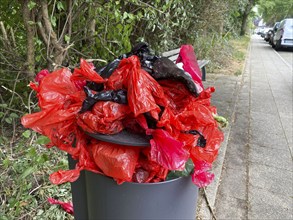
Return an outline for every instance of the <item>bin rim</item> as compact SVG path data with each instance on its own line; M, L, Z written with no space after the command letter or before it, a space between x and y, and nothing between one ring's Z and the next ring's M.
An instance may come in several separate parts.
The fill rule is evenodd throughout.
M126 181L121 184L116 184L119 185L127 184L136 185L142 185L146 186L159 185L166 184L181 180L181 179L191 177L189 176L181 176L183 177L179 177L172 179L159 182L143 183L134 182L130 182ZM94 174L96 175L100 175L109 179L114 180L112 181L116 182L114 178L107 176L103 174Z

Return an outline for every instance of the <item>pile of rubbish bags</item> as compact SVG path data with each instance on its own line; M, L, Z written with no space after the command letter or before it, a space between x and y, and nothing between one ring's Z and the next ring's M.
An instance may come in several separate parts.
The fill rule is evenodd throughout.
M192 45L182 45L176 64L165 57L154 55L146 43L139 43L128 53L122 55L102 68L97 68L92 64L81 58L79 67L72 71L66 67L50 73L45 69L40 72L30 86L37 94L40 111L23 116L21 121L24 126L48 137L51 142L46 146L49 148L54 146L68 153L77 162L74 170L60 170L50 175L50 181L55 184L60 184L77 180L81 170L86 170L111 177L119 184L126 182L149 183L162 181L183 176L192 176L192 180L197 186L202 187L207 185L214 179L214 174L209 172L213 162L217 156L220 145L223 140L223 135L215 118L218 110L210 104L211 94L216 90L212 87L204 89L201 79L201 74ZM94 138L91 134L118 135L123 131L129 135L136 134L143 136L148 142L150 146L140 147L127 144L127 139L122 143L108 142Z

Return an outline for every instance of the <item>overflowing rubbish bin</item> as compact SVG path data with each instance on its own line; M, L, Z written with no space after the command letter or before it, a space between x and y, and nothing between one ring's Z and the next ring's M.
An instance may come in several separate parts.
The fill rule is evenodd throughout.
M193 62L196 58L191 45L182 45L186 49L179 52L181 67L164 57L154 55L146 43L139 43L129 52L120 56L100 69L82 59L79 66L72 71L67 68L60 69L51 73L42 71L30 85L37 93L40 111L23 117L22 124L50 138L51 142L47 147L55 146L69 154L70 170L58 170L50 175L51 183L58 184L71 182L72 188L75 219L195 219L198 188L208 185L214 177L210 170L223 140L223 134L218 126L216 108L210 104L211 95L216 89L203 87L197 62Z

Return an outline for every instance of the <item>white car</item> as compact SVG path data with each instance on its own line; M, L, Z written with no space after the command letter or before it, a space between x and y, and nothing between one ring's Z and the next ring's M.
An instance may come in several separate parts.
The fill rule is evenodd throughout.
M278 50L283 47L293 47L293 18L289 18L281 21L279 26L277 30L274 35L273 40L273 44L272 46L277 50Z

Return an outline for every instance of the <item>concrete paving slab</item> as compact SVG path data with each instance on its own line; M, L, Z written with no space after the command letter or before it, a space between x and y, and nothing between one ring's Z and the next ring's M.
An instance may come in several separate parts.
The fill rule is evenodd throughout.
M258 145L252 144L250 147L250 152L249 161L252 162L277 168L289 171L292 171L292 166L290 166L290 164L292 165L292 159L290 153L288 149L283 150L265 147L262 147Z
M260 112L261 114L266 113L277 115L278 114L278 110L270 91L271 90L265 90L262 92L252 92L251 95L251 108L256 112ZM262 100L261 102L259 101Z
M225 167L226 166L228 168L232 168L240 170L246 170L247 158L248 146L246 145L241 145L237 144L233 145L234 144L229 144L229 149L226 153Z
M261 90L266 90L266 91L270 90L270 88L269 84L265 81L260 81L254 80L256 81L251 82L251 88L253 89L259 89L259 91L261 92L260 93L264 92ZM262 88L260 89L259 88Z
M246 179L247 175L246 170L241 169L224 167L224 168L221 175L222 178L221 183L219 187L219 191L223 194L227 196L244 200L246 200L246 184L247 180Z
M276 101L279 100L283 100L283 99L287 100L291 100L291 102L293 101L293 97L292 90L284 89L286 88L282 89L280 87L272 90L273 92L273 96Z
M287 147L286 137L285 137L283 128L278 115L270 114L266 114L259 112L255 112L251 111L251 117L252 119L250 123L251 129L250 135L251 137L250 139L252 144L259 144L257 145L273 148L285 150L289 147Z
M292 112L293 108L292 104L293 104L292 100L287 99L283 98L285 99L275 99L278 110L280 114L291 115L292 117Z
M253 138L250 142L250 144L254 145L258 145L258 146L270 148L274 149L287 150L288 148L286 140L284 135L281 136L284 138L269 138L266 136L262 136L256 133L255 134L251 134L252 139Z
M268 190L256 187L249 187L249 201L248 219L275 220L279 219L280 220L289 220L293 219L293 202L292 197L282 195L273 193L268 191Z
M251 163L249 167L249 183L253 186L267 190L273 193L291 197L293 196L293 187L292 183L293 179L293 170L290 171L269 166L255 163Z
M246 216L247 203L245 199L244 200L231 197L224 195L221 196L222 200L223 201L218 202L216 206L216 212L215 212L217 219L231 219L236 220L247 219Z

